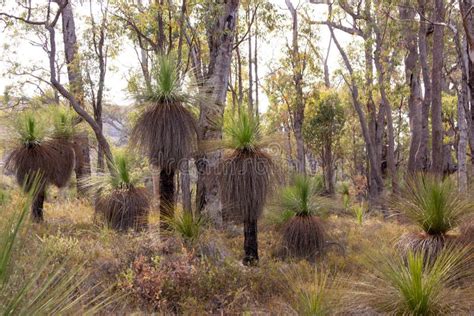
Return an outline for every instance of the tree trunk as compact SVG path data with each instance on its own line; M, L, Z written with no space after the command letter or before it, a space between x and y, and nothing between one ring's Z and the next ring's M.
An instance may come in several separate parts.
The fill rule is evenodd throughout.
M377 74L380 93L382 101L382 106L384 107L384 111L387 121L387 134L388 142L387 163L391 178L392 182L392 189L393 193L398 193L398 179L395 158L395 140L393 122L392 112L390 102L387 96L386 91L385 69L383 69L382 60L382 40L381 35L378 29L376 31L376 41L375 64L377 70ZM380 127L382 128L383 124Z
M244 222L244 253L245 253L243 261L243 265L252 265L258 262L259 258L258 253L258 241L257 237L258 235L258 229L257 220L250 220L246 219Z
M435 20L432 52L433 50L432 85L432 104L431 111L432 133L432 165L431 169L433 173L440 175L443 173L443 135L442 112L442 101L441 97L442 89L442 76L444 60L443 61L444 43L444 30L445 26L440 24L444 23L445 15L445 11L444 0L435 0Z
M332 140L327 140L323 152L323 160L324 178L326 190L329 195L334 195L335 191L334 184L334 167L333 163L332 144Z
M34 222L39 223L43 222L44 221L43 208L45 197L45 188L41 188L36 195L33 201L32 206L32 218Z
M305 104L303 92L303 70L305 61L301 59L299 52L298 33L298 17L297 12L290 0L285 0L287 6L292 16L292 56L293 78L296 94L294 117L293 125L296 142L297 162L297 171L300 173L305 174L306 170L305 151L302 130L303 125Z
M166 169L165 168L160 170L159 189L160 187L160 220L163 225L163 219L172 218L174 214L175 204L175 181L174 183L175 170L170 168ZM165 224L161 227L166 226Z
M79 104L84 108L84 93L81 66L78 56L78 45L77 41L74 17L71 2L64 2L67 0L57 0L56 2L61 5L66 3L61 13L62 21L62 27L64 47L65 57L67 65L67 71L71 94L75 97ZM90 159L89 142L87 134L85 132L78 135L75 148L77 148L75 153L76 157L76 162L75 171L78 184L82 178L90 176ZM84 192L78 185L78 192L83 194Z
M431 83L428 51L427 30L428 32L428 20L426 19L425 0L418 0L421 18L418 37L419 53L424 89L424 94L421 112L421 120L420 143L419 149L417 155L417 170L427 171L430 163L428 150L429 140L429 115L432 97Z
M216 126L215 122L222 122L226 99L227 89L232 55L234 36L239 5L239 0L228 0L219 2L223 6L219 16L214 20L208 32L209 58L208 72L202 89L205 95L206 102L200 102L200 115L198 124L200 129L200 140L206 141L213 140L218 140L222 138L222 126ZM206 212L210 217L218 226L222 224L222 208L219 193L219 189L217 180L215 176L211 175L211 171L215 169L221 156L221 152L216 152L203 155L196 160L196 166L198 171L197 194L196 198L197 208L197 212Z
M341 46L335 36L333 28L329 26L332 38L342 57L345 65L351 77L351 82L349 82L353 104L358 116L361 127L362 133L366 146L368 159L371 169L371 178L373 181L370 193L371 198L375 199L383 190L383 182L377 162L376 151L371 138L366 118L362 109L359 98L359 93L354 73L354 71L346 53Z
M418 54L417 35L414 27L416 11L409 7L409 2L407 1L404 6L399 8L400 19L413 22L405 22L403 31L406 49L408 52L404 60L405 66L405 77L406 83L410 88L410 93L408 103L411 138L408 163L408 173L413 173L420 170L422 165L420 161L421 156L419 152L421 139L421 125L422 127L421 114L422 108L420 78L420 69L418 66Z
M258 65L258 14L256 10L255 14L255 25L254 46L254 58L253 63L254 61L255 87L255 116L258 121L259 119L259 86Z
M252 57L253 59L252 50L252 42L251 27L253 23L252 23L250 15L250 4L249 7L247 11L247 25L249 29L248 40L248 79L249 83L248 94L248 110L250 115L253 116L254 111L253 96L253 74Z

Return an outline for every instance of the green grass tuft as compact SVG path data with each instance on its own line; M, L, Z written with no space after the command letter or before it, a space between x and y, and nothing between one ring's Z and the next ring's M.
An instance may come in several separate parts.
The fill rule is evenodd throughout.
M192 213L188 212L180 211L176 211L173 218L167 218L166 221L169 226L174 232L186 242L193 243L198 240L201 235L203 231L205 222L202 217L194 217Z
M262 133L258 121L250 115L245 111L243 111L235 117L230 120L224 130L228 147L237 150L253 150L259 147L259 143L262 138Z
M45 138L46 132L45 124L41 116L31 111L25 111L18 114L14 122L14 128L16 132L19 142L26 146L31 146L38 145Z
M281 209L286 212L290 211L299 216L308 216L317 214L320 210L320 204L316 196L318 192L318 186L313 179L300 175L295 176L293 184L283 189L280 196L281 202Z
M461 223L463 219L473 213L474 209L474 205L471 199L459 192L455 182L449 178L443 179L429 175L420 175L407 181L407 184L396 204L399 211L403 213L414 223L418 225L428 234L444 234Z
M179 76L179 70L176 62L173 57L164 55L158 57L157 62L152 71L154 82L150 90L146 92L145 97L147 101L162 103L170 103L182 100L185 96L181 88L181 80Z
M58 138L66 139L70 139L74 136L75 130L75 123L77 119L77 115L70 107L54 105L56 106L50 106L49 111L50 117L52 118L53 128L54 126L53 133L53 137Z
M427 259L423 253L409 252L406 259L390 255L383 256L381 260L371 260L370 269L374 273L367 282L357 284L358 289L354 295L360 305L360 299L364 300L380 312L399 315L435 315L456 313L467 306L465 299L470 299L460 294L459 280L472 278L472 258L469 247L463 248L449 247L432 260Z

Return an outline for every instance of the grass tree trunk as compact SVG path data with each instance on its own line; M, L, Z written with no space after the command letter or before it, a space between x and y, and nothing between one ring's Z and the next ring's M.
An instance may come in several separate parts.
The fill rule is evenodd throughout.
M32 206L32 218L34 222L40 223L44 221L43 208L45 197L45 189L41 189L37 194L33 201Z
M244 222L244 251L245 253L243 261L244 265L250 265L254 264L259 261L258 250L258 242L257 238L258 230L257 219L246 219Z
M163 168L160 172L159 186L160 190L160 219L168 217L172 217L174 213L175 203L175 181L174 183L175 170L171 168Z

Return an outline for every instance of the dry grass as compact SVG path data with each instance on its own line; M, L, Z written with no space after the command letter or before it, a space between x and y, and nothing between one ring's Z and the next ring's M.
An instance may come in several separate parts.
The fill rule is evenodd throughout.
M32 270L31 258L43 250L52 254L56 261L71 266L83 264L89 275L86 284L99 290L112 287L116 293L125 295L108 308L106 313L117 314L142 314L154 312L163 313L194 314L219 313L230 314L274 314L297 315L313 310L319 306L330 314L339 313L345 315L354 313L353 306L340 295L347 285L340 286L338 280L344 279L349 285L374 272L366 264L367 250L374 249L393 251L393 245L397 238L414 228L394 221L386 221L376 216L369 216L361 227L351 215L330 215L325 221L325 229L328 234L328 241L338 243L328 249L326 256L312 265L304 261L292 259L279 260L274 257L275 249L282 243L273 225L261 224L259 228L259 241L260 261L257 267L244 267L241 263L243 237L238 226L234 230L218 231L207 228L202 232L202 236L194 247L185 247L183 242L176 238L158 235L158 215L154 213L149 214L149 225L146 231L119 233L94 223L94 206L87 200L64 199L51 190L45 205L47 221L41 225L34 224L29 227L27 242L22 245L24 250L17 259L19 268L13 277L20 278L22 274ZM358 310L368 312L371 306L360 300ZM457 292L459 301L466 300L466 292ZM10 203L18 202L17 193L11 193Z

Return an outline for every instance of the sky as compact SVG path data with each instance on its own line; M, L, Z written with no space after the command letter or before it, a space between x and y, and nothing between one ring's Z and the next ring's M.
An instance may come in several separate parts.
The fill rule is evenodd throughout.
M119 55L109 62L109 69L106 80L107 89L106 100L110 103L126 106L132 104L133 100L126 91L128 76L131 70L139 69L135 50L129 41L123 41ZM41 47L32 44L32 38L12 41L11 37L5 32L0 32L0 50L7 45L16 52L11 54L0 54L0 92L3 92L6 86L13 85L18 78L13 78L3 75L9 64L8 60L24 65L34 65L38 67L48 68L48 57ZM287 40L291 40L291 33L289 29L288 32L280 32L270 33L265 40L261 40L259 44L259 75L261 84L270 71L273 63L283 57L284 49ZM327 6L323 4L308 4L306 0L292 0L294 5L302 4L312 6L314 13L313 20L324 20L327 13ZM330 35L326 27L320 25L317 32L319 39L317 46L321 48L321 52L325 57L328 47ZM332 45L328 61L329 67L331 72L338 68L340 57L336 47ZM74 8L76 15L89 15L89 6L86 1L82 1L83 5L76 4ZM260 88L260 112L265 112L268 107L268 98ZM289 15L284 0L269 0L284 14ZM2 9L14 13L14 0L6 0ZM339 33L340 40L343 45L347 44L353 39L350 35ZM31 95L35 93L33 86L29 86L24 93ZM80 19L76 19L76 26L81 33L82 23ZM245 42L242 50L245 53ZM24 75L20 77L21 79L25 79ZM37 79L29 78L33 81Z

